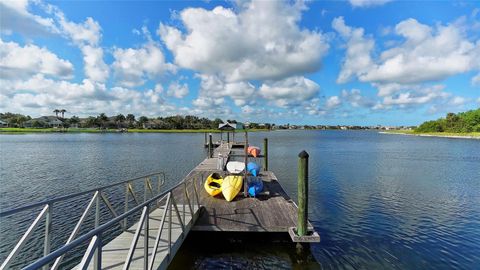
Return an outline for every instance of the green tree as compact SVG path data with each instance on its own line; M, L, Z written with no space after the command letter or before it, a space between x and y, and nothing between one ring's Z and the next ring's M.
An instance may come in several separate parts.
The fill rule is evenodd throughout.
M150 120L145 116L141 116L139 119L139 125L142 129L144 127L142 126Z
M126 119L128 123L128 127L130 128L133 127L133 123L135 122L135 116L132 114L127 114Z
M101 113L98 117L97 115L97 119L100 124L102 128L105 128L105 126L108 120L108 118L105 113Z
M122 123L126 120L125 116L122 114L117 114L119 115L115 116L115 121L117 124L117 128L120 128Z

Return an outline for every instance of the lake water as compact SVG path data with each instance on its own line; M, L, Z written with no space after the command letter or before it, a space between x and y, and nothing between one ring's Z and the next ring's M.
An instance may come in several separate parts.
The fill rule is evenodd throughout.
M296 199L296 170L298 153L305 149L310 155L310 199L309 218L321 236L322 242L311 246L311 254L304 257L296 257L294 245L250 241L221 243L210 242L211 248L202 248L203 239L195 239L181 248L174 265L180 268L242 269L246 268L379 269L477 269L480 264L480 140L433 138L381 134L361 131L277 131L249 133L251 143L262 146L264 136L269 138L270 169L274 171L283 186L292 197ZM206 156L203 146L204 134L28 134L28 135L0 135L0 211L52 197L73 193L158 171L167 171L169 185L178 181ZM14 218L1 220L0 262L4 260L8 252L20 236L21 230L30 224L21 218L31 217L39 211ZM74 220L64 220L52 226L60 231L63 226L73 226ZM65 240L54 240L57 245ZM25 261L29 256L19 257Z

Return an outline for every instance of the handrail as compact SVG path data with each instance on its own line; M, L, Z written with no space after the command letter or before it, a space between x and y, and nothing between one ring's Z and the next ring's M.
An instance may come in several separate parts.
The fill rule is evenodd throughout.
M165 182L166 177L164 172L157 172L153 173L139 177L130 179L100 187L80 192L73 194L62 196L52 199L39 202L24 206L17 207L0 213L0 217L4 217L26 210L45 205L46 204L50 204L61 201L69 199L90 193L101 190L109 188L129 182L138 180L157 175L162 175L163 177L162 186Z
M172 220L171 216L172 204L170 197L172 194L173 190L184 184L188 179L188 175L184 179L172 187L165 191L136 206L128 211L115 217L111 220L84 234L69 243L50 253L23 268L25 270L34 270L46 265L67 253L69 251L75 248L88 240L93 241L91 237L99 237L102 233L126 218L134 214L155 202L163 200L169 194L169 200L167 200L167 204L170 200L170 206L166 205L169 209L170 215L169 221L170 231ZM194 191L196 194L196 186L194 183ZM94 241L101 241L101 238ZM88 261L91 257L88 255ZM86 251L90 252L91 248ZM196 181L194 177L192 181ZM180 221L181 222L180 216L178 217ZM176 209L178 216L178 209Z

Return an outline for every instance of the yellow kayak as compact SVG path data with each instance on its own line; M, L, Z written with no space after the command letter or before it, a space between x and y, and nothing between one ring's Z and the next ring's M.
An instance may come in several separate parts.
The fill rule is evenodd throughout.
M222 177L217 173L212 173L214 174L209 175L206 180L204 186L206 192L212 196L215 196L221 193L222 191L222 182L224 181Z
M231 175L226 177L223 179L222 189L222 193L226 200L228 201L232 201L236 196L239 192L242 186L243 181L243 177L241 176L235 175Z

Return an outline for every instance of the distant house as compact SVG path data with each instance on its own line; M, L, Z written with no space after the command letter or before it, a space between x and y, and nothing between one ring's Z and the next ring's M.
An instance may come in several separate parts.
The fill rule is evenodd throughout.
M227 131L229 130L244 129L244 125L241 123L234 123L226 122L228 123L223 123L219 124L218 129L221 130Z
M143 128L146 129L160 129L165 128L166 124L163 120L156 119L152 119L142 124Z
M59 127L63 125L63 121L61 121L58 117L54 116L41 116L41 117L29 120L23 123L24 127L39 127L37 126L44 127L55 127L53 128ZM38 126L34 124L37 122Z
M8 127L8 123L2 120L0 120L0 127Z

